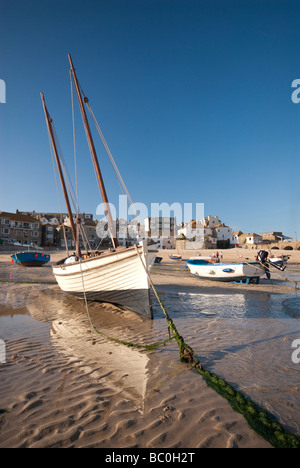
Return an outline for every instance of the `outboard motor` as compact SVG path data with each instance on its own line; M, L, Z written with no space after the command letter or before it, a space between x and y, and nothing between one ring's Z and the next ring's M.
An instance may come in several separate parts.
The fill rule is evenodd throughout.
M265 250L261 250L258 252L257 259L258 261L264 265L268 264L268 252L265 251Z
M267 279L271 279L270 271L269 269L269 265L268 252L262 250L258 252L257 259L264 267L267 278Z

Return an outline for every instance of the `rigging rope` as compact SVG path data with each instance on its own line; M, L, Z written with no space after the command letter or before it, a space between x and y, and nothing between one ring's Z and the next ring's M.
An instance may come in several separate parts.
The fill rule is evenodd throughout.
M119 170L115 161L108 145L102 132L97 120L91 107L88 99L85 95L83 91L82 92L86 105L93 120L97 131L99 135L104 147L107 154L109 158L118 180L120 187L127 196L127 202L129 207L135 211L136 220L140 220L141 223L139 214L131 197L123 178Z

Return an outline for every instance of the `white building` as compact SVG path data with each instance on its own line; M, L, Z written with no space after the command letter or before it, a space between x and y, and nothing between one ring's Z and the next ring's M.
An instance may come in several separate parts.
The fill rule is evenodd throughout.
M214 229L215 229L216 235L218 241L229 241L231 242L232 233L232 229L228 226L224 224L219 224L221 225L216 225Z
M248 244L249 245L257 245L261 243L263 239L261 235L254 233L247 233L245 234L241 234L243 235L239 236L239 244L242 245Z
M183 236L187 239L195 239L199 240L204 238L208 239L209 237L224 241L230 240L231 236L232 229L224 224L222 224L220 219L216 216L209 216L199 220L192 220L187 223L185 223L183 227L178 230L178 238Z
M217 244L225 243L229 245L233 243L238 243L238 239L232 239L232 228L222 223L218 216L212 216L210 215L200 220L192 220L182 226L178 231L178 238L183 238L187 240L197 241L201 241L205 244L212 248L217 247Z
M246 240L247 238L247 243L250 244L256 245L262 242L263 239L262 236L255 233L249 233L251 234L247 234Z
M205 225L200 221L192 220L186 223L185 223L183 227L179 229L178 230L177 236L180 237L178 238L183 237L187 239L203 239L204 235L207 234L211 234L212 236L212 230L210 229L205 228Z
M176 228L176 222L175 217L149 217L144 220L145 236L150 240L155 243L158 249L167 248L175 248L175 238L177 229Z
M230 241L231 245L239 246L237 245L239 245L239 238L243 233L240 231L236 231L231 233L231 237Z
M219 217L215 216L208 215L207 217L203 218L203 220L201 220L202 223L209 228L214 228L218 225L222 224L222 223Z

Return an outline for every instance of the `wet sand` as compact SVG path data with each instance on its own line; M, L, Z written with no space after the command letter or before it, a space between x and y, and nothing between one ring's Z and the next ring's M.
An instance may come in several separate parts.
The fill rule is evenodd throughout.
M208 448L254 447L271 448L268 444L251 430L242 416L234 412L226 401L207 386L201 377L180 361L177 345L173 342L153 352L137 350L110 342L91 329L84 303L61 292L54 280L51 265L32 269L9 264L9 253L1 252L0 258L0 337L6 344L6 364L0 364L0 409L5 411L0 413L0 448L13 447L44 448L48 447L145 448ZM96 327L111 336L145 344L167 339L166 322L158 316L151 322L111 305L90 302L89 311ZM243 285L203 282L189 276L183 265L168 260L169 251L160 253L164 258L163 263L154 267L151 276L159 291L191 292L200 290L208 294L230 294L247 288ZM287 286L280 278L272 284L264 282L247 289L247 293L292 293L292 285ZM62 257L62 253L54 253L52 263ZM297 252L293 261L293 268L297 268Z

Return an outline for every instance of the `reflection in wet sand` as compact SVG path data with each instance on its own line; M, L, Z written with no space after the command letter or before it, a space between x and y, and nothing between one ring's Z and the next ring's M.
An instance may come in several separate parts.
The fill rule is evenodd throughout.
M134 399L137 405L137 399L139 400L138 407L142 409L145 396L147 381L147 373L148 355L138 350L112 343L91 331L91 327L84 312L84 302L73 299L65 304L61 301L58 308L56 301L44 295L43 300L43 311L35 304L29 304L27 307L31 315L38 320L45 319L44 311L55 310L55 320L51 321L50 335L52 344L62 353L79 369L95 380L104 382L116 391L122 391L126 397ZM112 311L113 306L102 304L92 304L91 308L96 316L95 322L102 324L108 322L110 326L110 333L118 338L122 338L117 329L122 327L122 319L115 317L114 328L110 322ZM139 340L138 335L135 340Z

